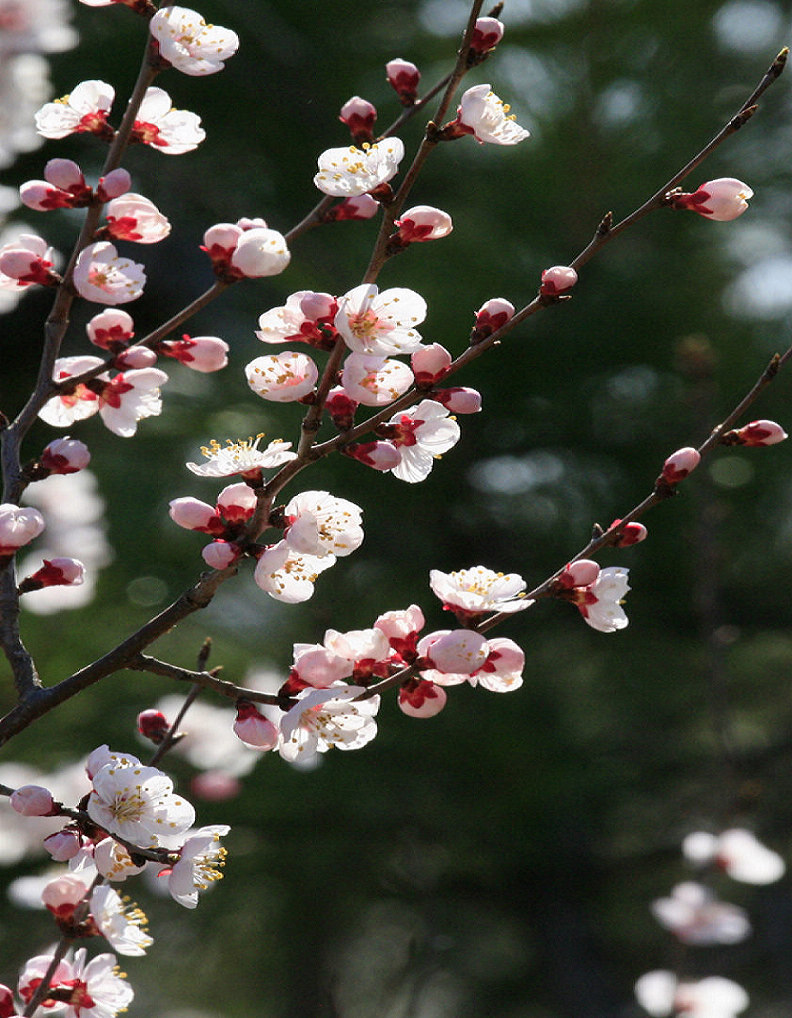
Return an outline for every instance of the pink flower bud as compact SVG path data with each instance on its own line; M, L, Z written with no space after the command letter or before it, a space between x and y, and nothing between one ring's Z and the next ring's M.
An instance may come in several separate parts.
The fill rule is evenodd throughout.
M741 215L748 207L748 201L754 193L748 185L734 178L720 178L703 183L694 193L672 194L671 203L674 208L688 209L716 221L730 221Z
M482 396L477 390L467 387L453 387L432 393L429 397L445 406L452 414L467 414L480 412L482 405Z
M592 560L580 559L567 565L558 578L558 582L565 588L586 587L595 582L599 576L600 570L598 563Z
M482 339L487 337L500 328L514 316L516 307L504 298L494 298L485 302L476 314L474 329L475 338Z
M214 508L199 500L191 497L183 497L172 500L169 504L169 515L174 522L183 528L209 534L222 534L225 528L222 520Z
M413 353L411 357L411 364L415 379L419 384L430 385L440 380L447 372L448 368L452 362L452 356L442 345L435 343L421 348Z
M401 58L396 58L386 63L387 81L396 92L403 106L413 106L417 97L418 84L421 76L416 65Z
M85 468L90 461L91 455L86 445L78 440L67 437L54 440L48 444L42 452L40 459L40 465L48 470L52 474L70 474Z
M482 56L491 51L502 39L504 32L504 24L497 19L492 17L481 17L476 20L470 48L472 53Z
M193 370L205 373L215 372L226 366L228 362L227 354L229 349L228 344L216 337L207 336L191 338L185 333L180 341L163 341L157 346L158 351L164 355L178 360Z
M148 709L139 713L137 717L137 729L143 736L158 745L162 742L170 727L167 719L161 711L154 709Z
M101 201L106 202L127 193L131 186L131 178L129 172L122 168L117 168L109 173L105 176L99 178L97 193Z
M698 466L701 457L697 450L691 447L683 447L667 458L664 464L661 476L670 484L675 484L683 479Z
M25 816L46 816L52 813L54 802L51 794L45 787L34 785L25 785L15 790L10 797L10 805L18 813Z
M735 434L739 444L747 446L766 446L778 443L789 437L780 425L770 420L756 420L737 430Z
M540 293L544 296L557 296L566 292L574 286L578 279L577 272L570 266L554 266L543 271L541 277Z
M435 716L445 707L447 700L447 694L443 688L427 680L411 680L399 689L398 705L404 714L416 718L426 718Z
M82 901L86 894L87 888L83 881L73 875L65 875L49 882L44 888L41 895L42 901L48 910L60 918L66 918L72 915L76 906Z
M236 248L238 242L244 231L242 227L235 224L221 223L208 228L203 235L203 248L214 262L218 257L225 257L229 258Z
M202 556L205 562L212 568L218 570L222 570L233 564L241 556L241 550L235 543L222 540L217 540L204 547L202 551Z
M42 532L45 526L44 519L38 510L31 508L21 508L12 504L1 504L0 509L0 557L14 554L18 548L27 544Z
M402 246L416 242L421 242L439 239L446 236L453 230L452 217L445 212L436 208L422 205L416 206L402 214L401 218L395 221L395 225L399 228L397 235Z
M243 232L231 257L231 267L243 276L249 278L267 277L279 274L288 266L291 256L284 237L277 231L265 228L255 228Z
M267 229L267 222L261 217L242 217L237 220L236 224L243 232L249 230L262 228Z
M114 362L114 366L122 370L142 369L153 366L157 361L157 355L152 349L141 346L135 346L124 351L117 355Z
M128 344L134 336L134 323L132 317L125 311L115 308L109 308L92 317L85 327L89 340L95 345L112 352L117 352Z
M217 501L217 510L228 523L243 523L250 519L256 509L257 497L252 488L244 482L228 485L220 494Z
M15 1018L16 1014L16 1008L12 991L5 984L0 984L0 1018Z
M50 560L44 559L42 567L21 582L19 586L19 593L25 593L51 586L78 586L84 582L85 566L78 560L67 557L55 557Z
M343 453L379 471L388 471L399 465L401 461L401 455L398 449L388 441L374 441L366 443L352 443L342 448Z
M620 538L614 545L616 547L627 547L643 541L646 537L648 532L646 527L635 520L624 525ZM612 529L618 525L621 521L616 518L608 529Z
M470 675L484 665L489 654L489 649L486 638L474 630L458 629L450 632L428 635L419 642L418 648L420 653L427 656L433 668L442 673Z
M364 220L372 218L379 211L380 205L369 193L344 199L329 212L327 217L337 221L350 220Z
M325 320L331 323L338 311L338 304L335 298L330 293L307 291L300 301L300 309L307 319L313 322Z
M64 862L74 857L80 850L82 843L78 832L71 829L63 829L45 838L43 842L44 847L54 861Z
M58 284L59 280L56 274L51 271L53 253L44 240L34 235L23 235L17 242L5 246L0 253L0 272L16 280L20 285L37 284L52 286Z
M377 117L377 111L373 104L358 96L354 96L342 106L339 118L350 130L354 145L361 147L365 143L371 143L373 139L373 127Z
M234 733L246 744L265 751L273 749L278 744L278 731L274 724L261 714L251 702L246 700L237 700L237 718L233 726Z
M21 185L19 189L19 196L21 204L35 211L47 211L55 209L75 207L73 197L67 192L53 186L45 181L37 180L30 180Z
M90 188L86 188L85 179L79 165L69 159L55 158L48 161L45 166L44 173L45 179L51 184L74 195L87 190L90 194Z
M341 431L348 431L353 425L355 412L359 404L348 395L343 387L340 386L330 390L325 404L325 408L331 416L334 424Z
M169 221L150 200L141 195L129 192L108 202L105 212L107 220L105 230L112 238L144 244L158 243L170 234L171 226Z

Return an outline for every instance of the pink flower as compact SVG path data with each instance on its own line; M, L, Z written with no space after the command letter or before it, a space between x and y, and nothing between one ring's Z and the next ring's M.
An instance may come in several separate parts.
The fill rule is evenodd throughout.
M258 395L265 399L278 402L298 401L313 390L318 378L318 368L311 358L303 354L295 352L286 352L276 355L268 355L256 358L245 367L245 374L250 388Z
M128 172L121 167L111 171L105 176L99 178L97 190L97 194L101 201L105 202L109 200L120 196L129 191L131 184L131 178Z
M441 344L433 343L420 348L411 355L411 364L415 377L416 382L423 386L435 385L447 372L452 362L452 356Z
M424 637L418 643L418 654L427 661L428 667L440 673L439 680L445 675L467 677L477 671L487 660L489 649L486 638L476 631L467 629L435 632ZM432 671L431 678L437 680Z
M438 402L452 414L468 414L481 412L482 406L482 396L477 390L467 387L452 387L445 389L438 390L430 394L430 398Z
M593 628L601 632L609 633L624 629L628 624L628 619L621 606L623 598L630 589L627 580L629 570L621 567L608 567L600 571L596 580L591 584L575 588L578 596L575 602L586 622Z
M404 155L404 146L400 139L390 137L361 149L352 146L328 149L318 157L318 172L314 178L314 184L323 193L336 197L347 198L374 191L380 185L392 179Z
M703 183L694 193L671 194L671 205L676 208L692 210L708 218L718 221L730 221L740 216L748 207L748 201L753 195L752 189L744 183L734 178L720 178Z
M44 839L43 846L55 862L65 862L75 857L79 852L82 846L82 840L78 831L67 828L54 833Z
M108 242L97 242L86 247L80 254L74 268L73 281L77 290L85 299L105 304L116 305L134 300L141 296L146 279L145 273L142 266L128 259L119 257L117 250L114 245Z
M284 535L289 546L299 553L323 557L329 554L343 557L350 554L359 547L363 540L363 531L360 524L362 512L360 507L348 500L337 498L324 491L305 491L294 496L283 509L288 524Z
M150 32L158 44L162 58L184 73L193 76L201 76L215 73L223 69L225 61L236 52L239 42L236 33L220 26L208 25L198 13L190 9L177 6L167 6L159 9L150 22Z
M209 505L197 499L190 497L183 497L169 501L169 515L176 524L186 529L209 534L218 534L223 532L224 528L223 522L216 510Z
M298 291L288 297L285 305L271 309L260 316L258 321L259 329L255 335L263 342L273 344L289 342L304 342L321 349L329 349L334 346L337 334L333 321L338 309L338 305L334 297L327 293L319 293L312 291Z
M519 575L498 573L481 566L477 566L445 574L439 570L430 570L430 587L435 595L462 620L474 620L478 617L493 612L517 612L527 608L534 602L525 598L526 583Z
M125 1010L134 997L133 989L117 974L116 955L109 953L98 955L86 964L86 952L84 948L76 950L73 962L63 961L59 962L50 981L50 990L64 990L68 995L68 1007L64 1013L66 1018L110 1018ZM50 954L31 958L25 965L19 978L18 991L24 1001L30 1001L53 959ZM47 1008L56 1005L58 999L45 996L42 1005Z
M401 58L396 58L386 63L387 81L397 93L403 106L410 106L414 105L417 95L418 84L421 76L420 72L415 64Z
M699 866L714 864L721 868L733 879L750 884L761 885L773 883L782 877L786 868L783 858L759 841L752 832L738 827L723 832L717 836L703 831L691 833L683 840L682 851L687 860Z
M51 586L77 586L83 583L85 570L83 563L78 560L66 557L54 557L50 559L44 559L43 566L19 583L19 593L25 593Z
M316 689L298 694L298 702L281 720L282 741L278 751L287 761L307 760L334 747L345 751L358 749L370 742L377 734L375 716L379 707L379 696L358 701L354 699L365 690L357 686L338 685L327 689Z
M346 455L382 472L389 471L396 468L401 462L401 453L392 443L385 441L376 441L367 443L351 443L342 447L342 452Z
M0 504L0 556L7 556L12 555L21 547L29 543L44 530L45 522L40 512L33 508L21 508L14 504Z
M194 150L205 138L205 132L201 126L201 120L196 114L186 110L174 109L169 94L159 87L148 87L140 106L129 141L148 145L167 155L180 155Z
M600 567L594 560L578 559L566 566L558 578L558 582L563 588L586 587L595 582L600 574Z
M169 235L171 228L170 223L151 201L142 196L130 192L110 201L106 207L107 231L114 239L125 240L145 244L157 243Z
M514 115L509 114L509 107L492 92L490 84L480 84L468 89L462 96L455 125L464 133L472 133L479 143L491 143L501 145L514 145L529 137L530 132L516 124Z
M275 599L289 604L300 603L309 599L313 594L315 581L319 573L331 567L335 562L335 555L329 554L322 556L304 554L294 551L284 539L276 544L267 548L258 559L254 574L254 580L259 587Z
M202 553L202 557L208 566L214 569L219 570L227 568L239 559L242 553L241 548L233 542L218 539L203 548Z
M621 535L614 547L627 547L642 541L647 537L647 528L642 524L636 521L632 521L622 526ZM621 519L615 519L608 529L611 530L616 527L621 523Z
M376 284L360 284L338 299L338 310L333 323L352 352L384 357L394 355L411 353L421 346L421 336L415 328L426 316L426 302L417 292L403 288L392 288L380 293Z
M418 634L425 624L423 612L418 605L411 605L408 609L385 612L377 618L374 625L385 634L393 651L405 662L412 663L417 655L417 642Z
M379 203L369 194L362 194L344 199L325 214L326 218L333 221L356 220L367 220L376 215L380 207Z
M107 124L106 119L112 105L115 93L112 86L100 80L88 80L78 84L71 93L56 101L45 104L35 115L36 128L39 134L49 139L61 139L73 133L93 133L106 138L113 136L113 129Z
M701 884L689 880L676 885L672 890L670 897L657 899L650 905L652 913L661 926L673 933L681 943L692 945L735 944L750 936L751 926L744 909L717 900L713 892Z

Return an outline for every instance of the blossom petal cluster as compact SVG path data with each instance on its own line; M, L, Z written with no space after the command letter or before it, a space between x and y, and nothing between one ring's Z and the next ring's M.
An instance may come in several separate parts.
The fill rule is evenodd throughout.
M321 191L330 196L346 198L369 193L393 178L404 155L404 145L399 138L388 138L373 144L367 144L361 149L352 146L328 149L318 157L318 172L314 178L314 184Z
M162 58L187 75L201 76L215 73L223 69L225 60L229 59L238 50L239 40L235 32L220 26L210 25L194 10L178 6L167 6L159 9L150 22L150 32L158 44Z

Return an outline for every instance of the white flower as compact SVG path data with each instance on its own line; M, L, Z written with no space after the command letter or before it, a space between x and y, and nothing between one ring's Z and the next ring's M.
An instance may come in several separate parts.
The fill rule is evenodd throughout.
M124 902L117 892L107 885L103 884L96 887L90 896L90 913L101 933L118 953L128 956L139 956L145 954L147 948L153 943L153 939L143 929L147 924L146 916L137 906Z
M46 104L35 114L35 122L38 133L44 137L52 139L61 139L73 133L103 133L109 130L106 123L106 118L113 102L115 93L112 86L100 80L87 80L78 84L71 93L58 100Z
M87 810L93 821L105 830L141 847L157 846L161 837L179 835L193 823L195 814L192 805L173 792L173 783L169 777L154 767L111 761L100 768L93 776L93 789L88 799Z
M264 551L258 559L254 573L254 580L259 587L275 599L289 604L300 603L309 599L314 591L314 583L319 573L331 567L335 562L335 555L329 553L319 556L296 552L286 541L282 540Z
M377 728L374 718L379 706L379 696L355 702L349 702L365 691L362 687L341 685L327 689L315 689L299 694L299 702L286 713L281 721L282 743L279 748L280 755L289 761L305 760L334 747L343 750L360 749L376 736Z
M751 934L751 926L745 911L737 906L718 901L710 890L699 883L689 881L674 885L670 897L657 899L650 906L653 915L662 926L673 933L682 943L692 945L733 944L743 940Z
M155 368L142 368L130 370L115 376L101 393L99 411L100 417L109 430L121 437L130 437L136 433L138 421L151 416L159 416L162 408L159 387L168 381L167 373Z
M719 866L733 879L750 884L761 885L773 883L782 877L786 868L783 858L762 844L749 830L734 828L723 832L718 836L703 831L690 834L682 842L682 852L687 860L701 867L713 863Z
M412 385L414 378L412 370L402 362L377 356L353 353L345 360L341 377L341 383L348 396L358 403L369 406L384 406L394 401Z
M347 500L337 498L324 491L307 491L294 496L285 507L285 514L289 522L285 535L286 542L297 552L322 557L328 555L347 556L359 547L363 540L363 531L360 524L362 511L357 505Z
M238 36L232 31L220 26L208 25L198 13L190 9L177 6L162 7L150 21L150 32L159 45L161 56L184 74L199 76L215 73L223 69L225 60L235 53L239 44Z
M670 971L658 970L644 974L635 984L635 996L639 1003L655 1018L684 1014L686 1018L734 1018L749 1005L749 999L743 988L733 981L719 977L710 977L694 982L678 982L677 977Z
M416 483L425 479L432 469L435 459L455 445L461 434L459 426L449 414L448 409L435 401L428 399L395 415L388 423L388 439L397 449L400 455L400 463L391 469L394 476L409 483Z
M21 508L14 504L0 504L0 555L13 555L17 549L27 544L40 534L45 529L45 522L40 512L34 508Z
M179 861L175 863L167 877L169 894L179 903L188 908L195 908L198 902L199 892L205 890L213 883L223 878L219 868L223 866L227 852L219 843L220 837L227 835L230 829L227 825L209 825L199 829L189 837L179 852Z
M377 143L365 146L361 150L353 146L328 149L318 157L319 172L314 177L315 186L324 193L336 197L353 197L372 191L379 185L388 181L394 176L404 155L404 145L399 138L387 138Z
M497 573L480 565L450 573L444 573L438 570L430 570L430 586L434 594L457 614L467 617L489 612L503 612L510 613L523 610L534 602L526 599L524 593L526 584L520 575Z
M481 143L487 142L502 145L515 145L529 136L529 132L518 125L515 121L514 115L509 115L509 107L491 91L491 84L480 84L469 89L462 95L458 113L458 121L471 130L477 140Z
M598 579L586 588L586 603L579 603L578 607L586 622L593 628L601 632L609 633L624 629L628 624L628 619L621 605L622 599L630 589L627 580L629 570L622 567L608 567L601 570Z
M74 286L85 299L105 304L116 305L134 300L141 296L146 279L143 266L125 258L120 257L114 245L104 240L87 246L80 254L75 265L73 276Z
M249 386L256 394L265 399L278 402L297 401L313 390L318 378L318 368L312 359L304 354L292 351L279 354L263 356L256 358L245 366L245 373Z
M339 299L339 309L335 317L334 324L349 348L355 353L385 357L389 355L411 353L421 345L421 336L414 327L424 321L427 309L425 300L417 292L403 288L392 288L380 294L376 284L360 284Z
M284 271L290 262L291 256L285 239L282 234L275 230L262 226L244 229L230 259L231 267L243 276L249 278L257 278L277 275Z
M161 88L152 86L147 89L140 106L130 140L151 146L168 155L178 155L194 150L205 138L205 132L201 126L200 117L189 111L176 109L172 105L170 95Z
M187 468L198 476L213 477L224 477L240 474L244 476L260 476L262 470L274 468L296 458L296 453L290 451L291 443L280 440L272 440L264 451L258 449L259 441L264 437L262 433L254 439L234 441L228 440L224 448L214 439L208 447L202 447L201 451L208 460L206 464L186 463Z

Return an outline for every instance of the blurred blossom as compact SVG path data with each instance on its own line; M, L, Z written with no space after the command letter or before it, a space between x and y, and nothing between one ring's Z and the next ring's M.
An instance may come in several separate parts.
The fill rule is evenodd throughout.
M782 16L776 4L759 0L733 0L722 5L713 16L713 27L716 38L722 49L743 53L749 53L772 48L783 35Z
M28 487L25 494L26 501L39 509L44 516L47 524L46 535L47 547L38 549L37 553L19 562L20 575L26 575L40 565L41 558L77 555L86 567L84 582L80 586L64 587L48 587L25 595L24 608L38 614L50 614L64 609L81 607L94 599L99 570L113 560L113 551L106 539L105 503L98 491L98 482L93 472L87 469L68 475L53 475Z

